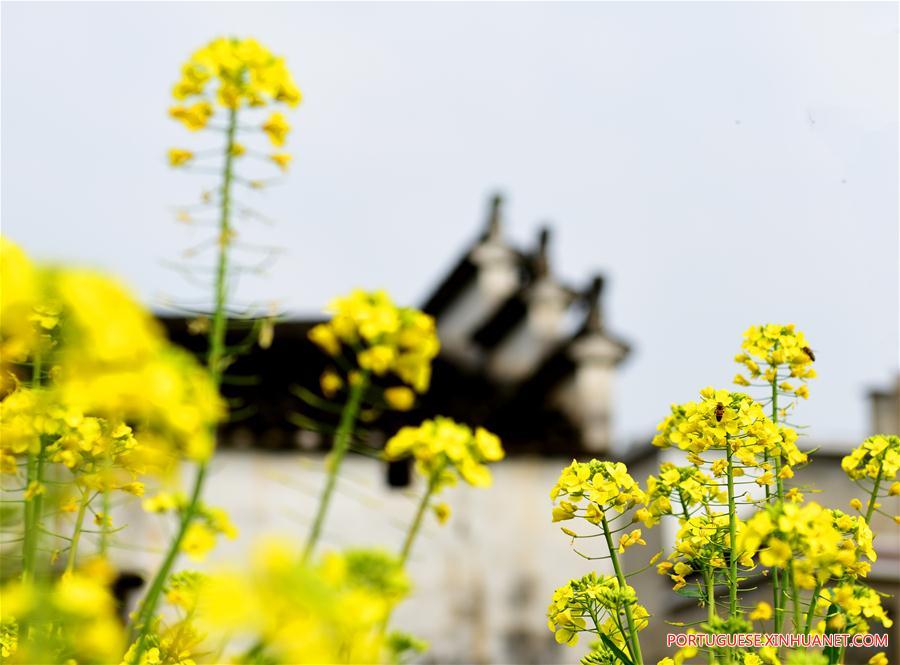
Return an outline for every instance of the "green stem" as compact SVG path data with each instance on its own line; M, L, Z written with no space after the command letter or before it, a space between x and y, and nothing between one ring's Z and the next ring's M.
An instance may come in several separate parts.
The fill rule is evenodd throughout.
M426 491L423 495L419 503L413 520L406 534L399 558L401 566L404 566L408 559L414 542L420 529L423 519L431 498L433 495L439 478L443 470L443 466L431 474ZM383 635L386 631L390 622L392 611L390 607L386 612L380 628L380 633Z
M783 480L780 476L781 466L781 462L780 455L776 455L775 460L776 497L779 501L783 500L784 493L783 488ZM773 423L777 425L778 421L778 403L777 378L771 382L772 396L772 414L771 418Z
M714 577L714 572L711 566L704 566L703 571L707 589L707 620L711 630L714 625L718 623L718 617L716 607ZM708 661L709 665L714 665L716 660L716 656L714 648L708 646Z
M815 610L819 594L823 586L821 582L817 582L812 594L810 600L805 623L804 633L809 635L811 630L812 624L815 614Z
M368 384L368 374L363 374L355 384L351 386L347 401L343 408L338 428L335 434L327 474L326 482L319 500L317 512L310 531L304 551L302 561L307 562L312 554L320 536L335 488L340 467L349 446L352 434L361 405L363 396Z
M162 564L158 570L145 597L132 631L139 631L139 644L132 662L139 663L145 649L145 643L162 591L179 553L181 544L189 526L196 512L206 470L206 464L199 464L190 503L184 508L179 521L179 526L175 536L170 545Z
M737 562L736 539L737 522L734 483L734 472L730 440L726 440L727 474L727 482L729 517L729 545L730 549L729 564L729 618L734 619L737 615L737 576Z
M790 576L791 582L792 604L793 612L793 622L794 632L799 634L802 629L801 613L802 611L799 590L795 575L791 574ZM789 566L793 563L789 562Z
M98 553L101 557L105 557L108 549L109 542L109 538L111 503L111 492L108 481L105 481L103 485L101 507L102 513L104 518L100 528L100 538L99 542ZM111 455L108 450L104 457L104 466L107 477L111 472Z
M36 556L37 546L40 536L40 524L42 508L42 498L38 495L25 500L25 515L23 541L23 559L22 578L24 583L33 580L36 564ZM33 482L41 483L43 460L43 442L39 440L39 450L37 455L28 455L26 478L26 488L30 487ZM42 356L39 350L34 353L32 372L32 388L39 388L42 380Z
M880 457L879 470L875 481L873 487L868 504L864 520L868 526L876 506L876 501L878 493L883 477L884 451Z
M222 183L217 265L214 292L214 305L213 318L208 340L209 344L207 367L214 385L219 388L224 370L225 338L227 320L226 303L228 291L227 277L228 271L228 248L230 243L231 225L232 186L234 175L234 145L238 125L236 107L229 110ZM139 631L138 643L132 662L139 663L146 648L146 641L162 590L175 563L185 535L198 510L208 462L204 460L199 462L189 502L182 511L178 529L145 597L132 632Z
M642 665L643 662L641 652L640 645L633 617L632 607L632 602L626 602L624 607L627 625L629 632L630 653L636 665ZM627 586L627 582L620 565L616 549L613 543L608 523L604 512L602 516L602 520L601 525L608 548L613 566L620 588L623 592Z
M79 543L85 514L90 501L91 496L89 491L82 490L82 497L77 514L72 538L69 549L65 573L71 573L74 571Z
M714 568L709 564L703 564L702 569L702 573L707 589L708 622L711 628L717 622L718 616L715 599ZM686 523L690 520L690 514L683 493L679 487L678 491L679 501L682 507L682 513ZM710 665L716 660L714 652L711 648L708 653Z
M232 187L234 175L234 147L237 128L237 109L230 109L226 145L226 154L223 177L218 247L219 247L216 273L214 311L209 337L209 345L207 365L217 387L221 382L221 378L224 371L225 338L227 319L226 304L228 292L228 248L230 244L231 228Z
M37 565L37 548L42 531L43 503L43 495L39 489L37 494L26 500L26 505L31 505L26 526L23 557L23 569L22 578L24 582L34 581ZM33 482L40 486L43 481L44 455L44 444L41 440L39 451L35 457L33 467L33 477L28 481L29 488Z
M427 490L421 499L414 518L407 533L401 550L400 557L401 565L405 564L408 559L413 544L419 532L424 515L435 489L437 480L441 472L440 468L429 478Z
M781 570L776 567L771 568L773 584L773 596L774 628L776 633L780 632L783 626L786 603L785 597L788 572L785 572L785 580L782 579ZM776 455L774 460L776 484L775 501L783 501L783 481L780 476L781 466L780 455ZM778 424L778 400L777 377L771 383L771 403L772 407L771 418L773 423ZM767 499L769 499L770 486L766 485Z

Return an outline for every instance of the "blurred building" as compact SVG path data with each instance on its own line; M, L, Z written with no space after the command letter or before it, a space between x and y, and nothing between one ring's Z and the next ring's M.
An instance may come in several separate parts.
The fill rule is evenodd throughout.
M530 453L569 456L590 451L605 451L609 445L612 384L616 367L628 356L628 345L606 329L602 314L603 277L597 274L576 287L565 284L554 274L549 257L550 229L542 229L533 248L522 251L504 240L499 196L492 201L484 230L420 307L436 319L442 350L434 364L431 390L418 401L414 412L386 415L378 421L373 437L393 432L399 425L440 414L496 431L513 454ZM229 372L233 380L222 388L239 416L223 430L222 447L274 450L318 449L331 443L317 435L314 424L332 419L296 397L306 391L320 394L319 377L329 360L307 338L308 331L320 319L288 321L278 324L272 347L241 356ZM205 329L189 320L164 319L174 340L198 351L205 346Z
M554 588L591 570L605 571L605 563L580 557L550 518L549 490L570 459L608 456L616 370L629 353L628 344L609 330L602 311L603 276L586 276L584 284L568 285L555 275L550 257L551 230L543 229L532 248L517 248L504 238L501 199L494 198L482 231L421 306L436 319L443 350L434 365L432 388L409 414L387 413L364 427L355 446L375 452L398 427L440 414L492 430L501 436L509 458L493 467L494 485L488 491L460 486L446 491L454 514L446 527L429 520L409 562L416 592L395 614L397 626L427 639L432 646L422 663L576 663L583 650L557 646L544 616ZM327 359L305 337L316 320L279 323L270 349L255 349L235 362L224 389L236 416L223 430L206 494L207 503L226 507L243 533L239 541L216 550L223 560L246 556L246 544L268 533L292 534L303 540L322 484L322 451L327 449L335 417L314 400ZM374 544L398 550L422 487L405 463L385 464L372 457L356 456L346 460L338 494L324 533L323 548ZM665 619L683 621L696 614L695 601L672 593L671 584L652 569L632 579L654 619L642 642L647 663L664 656ZM855 488L840 472L840 455L858 442L848 442L816 455L814 465L794 480L827 488L823 504L845 507ZM871 578L886 592L897 592L900 566L900 538L893 524L877 521L879 557ZM651 447L648 440L633 446L624 461L642 482L669 453ZM897 388L872 394L876 430L898 431ZM645 533L649 546L630 550L632 571L646 566L646 559L675 536L671 530L657 528ZM174 340L200 351L204 336L189 333L198 326L182 318L164 320ZM142 523L151 544L166 538L157 519L136 513L125 521ZM138 565L151 569L158 555L138 553ZM896 597L891 609L897 619Z

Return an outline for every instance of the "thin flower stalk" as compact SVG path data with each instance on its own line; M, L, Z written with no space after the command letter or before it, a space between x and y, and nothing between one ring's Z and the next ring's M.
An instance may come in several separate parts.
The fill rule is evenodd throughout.
M431 474L427 482L427 488L420 500L413 520L410 525L401 548L400 557L401 564L405 564L408 559L412 549L413 544L418 536L424 516L433 495L438 486L440 475L444 468L440 468L436 472Z
M362 404L362 400L369 382L368 374L364 372L350 389L348 398L343 408L338 428L334 436L331 458L328 462L327 477L317 506L317 510L304 548L303 557L304 562L309 561L320 537L336 486L339 473L343 460L349 448L358 415Z
M43 493L38 489L37 493L25 499L25 526L23 544L23 565L22 578L25 584L35 579L37 546L40 539L43 508ZM43 480L44 452L44 443L40 441L37 455L28 454L26 483L27 489L36 488L41 488ZM40 389L42 377L42 355L40 351L36 351L33 358L32 379L32 386Z
M215 388L219 390L224 370L225 338L227 321L228 265L228 252L232 230L231 225L231 207L234 170L234 147L238 118L237 109L231 108L229 112L221 190L219 231L213 317L208 339L209 347L207 359L207 368ZM137 645L133 662L138 663L146 648L146 641L163 589L176 561L186 534L197 513L207 472L208 460L198 460L193 486L188 503L181 512L179 526L160 567L157 571L142 604L134 627L138 632Z
M632 603L626 601L624 608L628 633L628 640L630 647L630 652L635 665L642 665L643 663L639 639L632 610ZM626 579L621 567L617 553L617 550L613 543L610 528L605 513L601 517L601 527L606 541L614 571L620 587L624 589L627 585Z
M70 574L74 571L77 558L77 554L85 515L92 497L88 490L82 490L82 495L77 513L69 548L66 567L66 573Z

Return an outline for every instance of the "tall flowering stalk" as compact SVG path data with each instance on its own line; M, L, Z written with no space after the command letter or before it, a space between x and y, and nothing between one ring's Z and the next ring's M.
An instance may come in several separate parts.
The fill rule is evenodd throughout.
M696 595L705 603L707 611L706 629L716 633L722 625L718 612L716 590L724 563L722 553L726 543L724 525L728 518L715 508L727 502L726 493L715 479L694 465L680 466L667 462L662 464L657 475L650 475L647 480L647 502L645 507L638 510L634 516L648 527L654 526L666 516L676 517L680 525L676 542L694 551L693 560L698 563L701 587ZM672 574L676 592L689 586L686 578L693 570L688 563L665 561L658 565L659 574ZM708 654L710 663L715 662L715 652L711 648Z
M346 396L327 465L327 475L304 549L303 560L308 562L318 542L327 516L343 459L350 448L357 420L364 405L405 411L413 407L417 393L422 394L428 389L431 375L431 361L439 351L433 318L413 308L398 307L384 291L368 292L356 290L346 296L336 299L328 306L332 316L331 321L314 326L308 337L332 359L334 366L323 374L320 381L325 398L332 398L346 390Z
M455 485L458 478L462 478L469 486L485 488L492 484L492 476L487 464L503 460L505 453L499 438L480 426L474 430L445 416L422 422L418 427L403 427L385 444L384 457L391 461L414 458L416 470L425 479L425 488L403 541L398 558L401 565L405 565L420 531L426 512L431 509L439 523L444 524L450 517L450 507L444 502L434 503L435 499L443 489ZM386 631L390 620L390 613L386 613L380 630Z
M226 338L230 264L230 249L235 239L233 189L238 181L258 187L258 181L247 181L236 174L236 160L249 153L247 147L238 141L238 133L246 130L263 131L277 148L284 144L289 127L283 114L278 111L272 112L264 122L253 127L243 127L241 117L254 115L258 110L282 104L293 107L300 102L301 96L283 60L252 39L219 38L195 52L182 68L182 76L173 89L173 96L179 103L170 109L170 115L191 131L211 129L225 132L221 152L222 164L218 194L218 224L211 324L209 328L206 364L214 385L218 388L229 361ZM209 459L198 462L192 489L186 501L178 507L179 521L176 533L142 603L133 627L137 640L132 662L140 662L163 589L194 522L203 513L201 500ZM202 157L187 149L174 148L169 151L169 162L173 167L190 168ZM277 152L268 158L282 170L286 169L291 157ZM212 125L219 118L224 120L224 126Z
M617 537L634 523L633 509L646 503L647 496L630 475L625 464L593 460L587 463L574 462L563 470L557 483L551 491L551 498L556 502L552 514L554 522L580 518L599 529L599 534L580 535L566 527L562 531L574 539L602 535L607 547L607 555L585 558L610 560L615 573L613 577L590 575L558 589L548 610L549 628L555 632L556 641L570 645L577 643L579 632L595 633L602 641L588 657L590 662L620 662L641 665L643 661L638 632L648 625L648 612L638 603L634 589L627 584L627 577L618 556L631 546L645 543L639 528ZM586 627L589 618L594 628Z
M782 422L793 409L797 398L807 399L809 395L807 381L817 376L812 364L815 360L815 355L803 333L792 324L765 324L751 326L745 331L742 346L743 351L735 357L735 361L745 367L751 379L741 374L735 376L734 383L741 386L752 386L754 381L762 381L769 403L771 420L776 423ZM781 571L775 568L772 572L775 631L780 631L783 626L786 603L789 591L793 586L790 580L782 580ZM776 482L774 488L766 487L767 502L782 502L785 498L783 480L792 476L793 472L790 466L783 469L780 456L774 456ZM780 402L778 398L785 398L787 402Z

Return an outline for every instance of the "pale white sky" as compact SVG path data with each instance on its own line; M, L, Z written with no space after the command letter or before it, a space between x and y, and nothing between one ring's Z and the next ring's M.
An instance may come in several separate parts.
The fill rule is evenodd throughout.
M96 265L118 273L152 305L165 295L194 300L198 292L161 264L203 237L174 222L170 206L197 199L204 177L171 172L163 161L166 147L202 143L166 117L169 90L186 55L218 34L254 35L287 58L307 99L292 116L295 166L284 186L244 198L278 222L244 227L247 242L284 246L285 254L267 274L241 282L243 300L276 300L293 313L316 312L330 296L358 285L387 287L399 300L418 304L481 226L487 195L497 187L508 195L508 234L528 245L544 221L555 224L554 269L577 285L599 268L609 276L606 312L610 327L636 347L618 382L616 431L622 440L649 432L672 402L692 399L700 386L729 383L742 330L755 321L794 321L806 331L817 353L820 377L799 414L817 439L855 441L867 432L866 389L891 381L898 359L898 19L896 3L367 4L5 3L2 7L2 230L37 257Z

